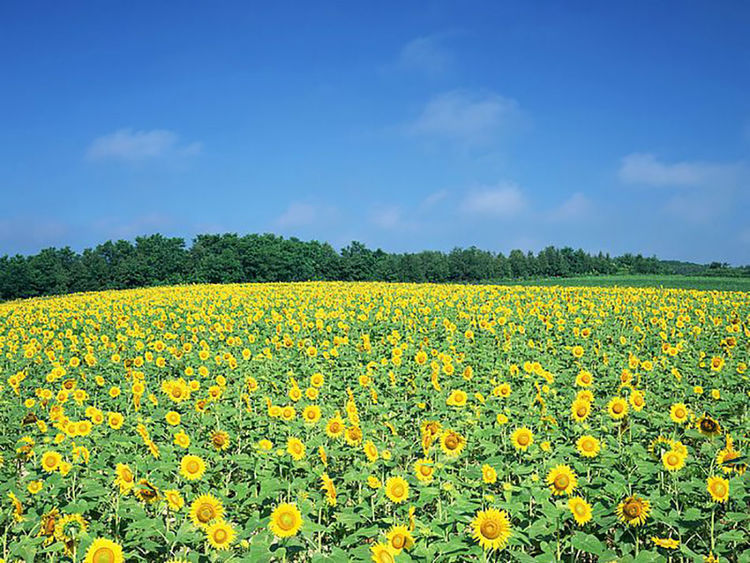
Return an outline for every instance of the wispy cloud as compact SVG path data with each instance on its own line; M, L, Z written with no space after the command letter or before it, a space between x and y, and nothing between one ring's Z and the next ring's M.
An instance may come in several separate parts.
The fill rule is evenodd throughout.
M408 42L402 49L398 57L397 67L407 70L414 70L430 75L436 75L444 73L451 65L453 61L453 56L442 44L442 40L445 36L445 34L418 37Z
M593 209L593 204L582 192L575 192L557 208L552 210L549 216L552 220L559 221L567 221L580 219L590 214Z
M470 215L503 218L511 217L523 210L526 204L522 191L515 183L503 183L497 186L483 188L471 191L464 199L460 208L463 213Z
M179 135L172 131L159 129L151 130L136 130L125 128L96 138L87 149L86 157L91 160L113 160L136 161L151 159L173 155L186 156L198 154L202 148L200 143L181 144Z
M714 163L697 161L693 162L686 161L673 163L660 162L653 154L645 153L634 153L623 157L619 171L619 177L622 182L629 184L637 184L656 187L695 187L699 188L726 187L730 186L738 181L742 173L743 166L738 163Z
M448 190L442 189L429 194L421 203L419 208L426 209L430 208L436 205L440 202L447 198L448 194Z
M336 214L336 209L330 206L316 205L304 202L292 202L287 208L276 220L276 225L281 228L294 228L310 226L332 220Z
M413 135L435 137L449 139L469 144L482 144L491 141L501 132L512 124L520 115L519 107L516 101L491 92L471 92L464 90L454 90L436 96L427 103L420 115L406 130Z

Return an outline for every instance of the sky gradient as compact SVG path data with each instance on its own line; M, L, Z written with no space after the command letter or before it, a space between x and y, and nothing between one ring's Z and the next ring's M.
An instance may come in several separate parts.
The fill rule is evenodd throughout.
M206 232L267 232L328 241L338 248L354 239L393 252L475 245L491 251L538 250L550 244L618 254L626 252L700 262L750 263L750 4L744 2L517 2L347 3L242 3L107 2L3 3L0 8L0 254L31 253L52 245L80 249L108 240L158 232L188 238Z

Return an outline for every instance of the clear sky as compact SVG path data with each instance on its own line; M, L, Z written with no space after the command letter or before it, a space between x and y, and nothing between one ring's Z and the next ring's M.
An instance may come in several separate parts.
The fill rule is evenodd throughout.
M492 251L537 250L549 244L615 253L631 252L675 259L750 263L750 2L322 2L1 2L0 8L0 253L30 253L52 245L80 249L107 240L157 232L188 238L203 232L266 232L328 241L339 247L355 239L393 252L475 245Z

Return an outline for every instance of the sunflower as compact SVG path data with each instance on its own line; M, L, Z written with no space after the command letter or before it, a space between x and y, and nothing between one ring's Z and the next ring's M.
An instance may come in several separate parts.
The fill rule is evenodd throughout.
M382 485L381 481L380 480L377 476L371 475L367 477L367 483L370 488L375 489L379 489Z
M394 554L399 554L404 549L409 550L414 544L414 539L407 527L402 525L394 526L387 532L386 536L388 544L393 550Z
M581 370L576 377L575 385L581 387L587 387L593 385L593 377L590 372L585 370Z
M747 464L736 461L743 458L742 453L735 450L729 438L727 441L727 447L721 450L717 454L716 461L717 465L721 468L724 473L730 473L735 472L741 475L744 474L747 468Z
M550 470L547 476L547 482L553 495L558 495L569 494L577 487L577 478L575 472L567 465L559 465Z
M358 426L352 426L345 429L345 439L347 443L351 446L358 446L362 441L363 434L361 428Z
M181 417L179 413L175 411L169 411L165 416L165 420L169 425L174 426L178 425L181 421Z
M181 510L184 505L184 500L180 494L178 490L163 490L164 497L167 502L169 509L173 511L177 511Z
M62 542L64 545L66 555L72 556L77 542L81 535L88 531L88 523L81 514L68 514L57 520L55 526L55 536L56 540Z
M205 529L205 531L208 543L214 548L218 550L228 550L236 535L234 528L228 523L221 519L217 519Z
M115 485L119 487L121 494L126 495L134 488L135 484L134 474L127 464L117 463L115 470L116 476L115 481Z
M590 415L591 411L591 402L581 399L576 399L571 406L571 417L577 422L583 422Z
M84 563L123 563L124 559L123 555L122 548L119 544L111 540L103 538L96 538L91 544L86 553Z
M284 503L277 506L273 511L270 517L269 528L274 535L280 538L290 537L296 535L299 531L303 523L301 513L295 504Z
M409 486L406 480L401 477L391 477L386 480L385 488L386 496L393 502L398 504L403 502L408 498L409 490Z
M623 418L627 415L628 409L628 403L623 398L619 397L613 397L609 402L607 406L607 410L610 417L614 420L619 420Z
M449 406L455 406L462 407L466 405L468 397L466 392L462 390L453 390L449 396L446 400L446 404Z
M224 508L220 500L209 494L204 494L195 499L192 503L190 509L190 517L193 523L196 527L205 528L216 519L221 519L224 513Z
M309 405L304 408L302 415L305 423L310 424L315 424L320 420L321 416L321 412L320 408L316 405Z
M326 494L326 502L331 506L337 506L337 492L333 480L329 477L327 473L323 473L321 477L321 481L322 483L321 488Z
M578 525L583 525L591 520L592 516L592 507L587 501L580 497L571 497L568 502L568 506L575 520Z
M639 412L644 408L645 404L645 397L642 391L636 390L631 393L629 398L629 402L632 407L634 411Z
M454 431L455 430L446 429L441 436L441 450L449 457L454 458L459 456L466 444L466 439L460 434Z
M482 465L482 479L485 484L494 484L497 480L497 473L495 469L491 466L487 464Z
M364 451L367 458L370 463L374 463L378 459L379 455L378 450L374 443L368 439L364 446Z
M138 483L139 487L135 489L134 494L140 501L150 504L159 500L159 490L146 479L140 479Z
M41 465L44 471L51 473L58 469L62 460L61 456L58 452L54 451L46 451L42 456Z
M305 446L303 442L299 439L295 437L290 437L287 442L287 451L292 457L296 461L300 461L305 455Z
M206 465L204 461L200 456L192 455L184 455L180 464L180 475L190 481L200 480L204 474L206 469Z
M181 431L174 435L174 444L184 449L188 448L190 444L190 440L189 436L185 433Z
M674 450L669 450L664 452L662 456L662 461L664 468L671 472L677 471L683 468L685 464L685 456L679 452Z
M655 536L651 537L651 541L657 546L667 549L676 549L680 546L680 541L675 539L669 538L660 538Z
M636 495L631 495L617 505L616 511L618 518L622 521L634 526L640 525L644 524L649 515L651 509L649 501L642 498Z
M60 515L58 508L54 508L43 514L41 518L40 528L37 536L45 536L44 544L45 546L50 544L55 541L55 532L56 522Z
M222 451L227 450L230 444L230 441L228 433L224 431L214 431L211 436L210 440L213 447L218 451Z
M688 418L689 412L685 404L681 403L675 403L670 408L670 417L673 422L680 424L686 422Z
M532 431L524 426L515 430L514 431L511 436L511 441L515 449L519 451L525 451L533 444L534 440Z
M704 415L699 418L696 423L696 427L700 432L702 434L706 436L713 437L721 434L722 430L720 424L714 419L704 414Z
M583 435L577 440L576 445L578 451L583 457L592 458L596 457L600 451L600 443L598 439L589 435Z
M371 546L371 560L375 563L395 563L395 551L391 548L389 544L378 543Z
M712 476L707 479L707 490L715 502L726 502L729 497L729 481L721 477L716 476Z
M336 439L340 438L343 434L345 430L345 426L343 420L338 413L332 418L327 421L325 430L328 437Z
M510 522L507 514L504 510L488 509L477 513L471 524L473 531L473 538L486 550L501 550L506 546L511 533Z
M423 458L414 463L414 471L418 480L423 483L430 483L433 479L435 468L433 460L429 458Z

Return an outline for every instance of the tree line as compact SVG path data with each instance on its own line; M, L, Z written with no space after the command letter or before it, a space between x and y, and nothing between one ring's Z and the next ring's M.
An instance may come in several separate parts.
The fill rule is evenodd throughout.
M184 239L157 234L135 238L134 243L126 240L109 241L79 253L68 248L47 248L34 255L3 256L0 260L0 300L89 291L191 283L280 282L319 280L457 283L490 282L494 280L581 275L652 274L750 275L750 266L735 268L717 262L707 265L670 261L630 254L616 257L601 253L591 254L581 249L548 247L536 253L513 250L507 255L473 248L455 248L449 252L427 251L412 253L387 253L380 249L373 250L356 241L337 251L328 243L287 238L270 234L211 234L197 235L188 248Z

